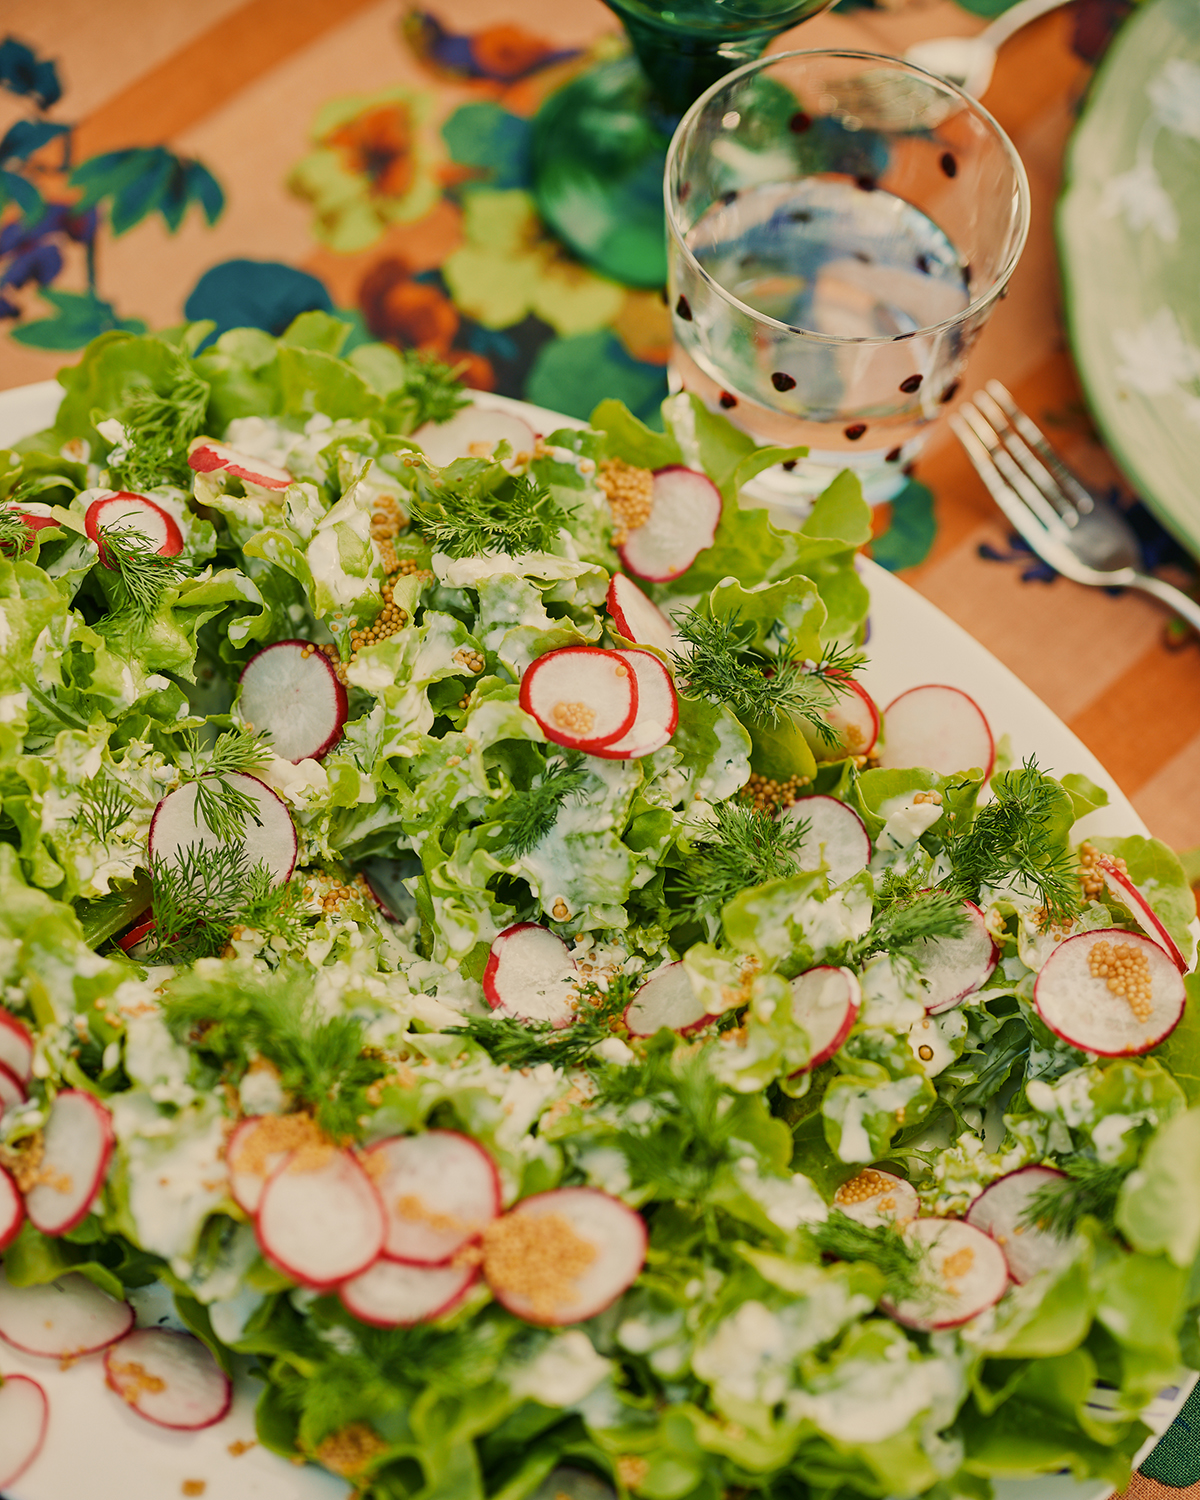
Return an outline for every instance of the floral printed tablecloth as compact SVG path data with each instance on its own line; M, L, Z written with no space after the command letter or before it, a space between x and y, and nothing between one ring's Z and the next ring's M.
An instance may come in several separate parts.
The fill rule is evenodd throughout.
M0 388L45 378L103 327L165 326L185 316L279 330L305 307L336 309L354 323L357 335L431 350L462 365L468 382L585 417L600 398L615 395L649 417L664 393L670 322L658 292L625 288L582 267L541 226L530 190L529 124L541 101L576 71L622 44L612 15L595 0L422 0L422 9L387 0L125 0L86 9L62 0L8 0L0 39ZM906 491L879 512L873 553L962 623L1031 685L1108 765L1155 833L1183 851L1200 844L1200 649L1147 600L1083 590L1048 576L1006 530L947 430L940 428ZM1020 148L1032 181L1035 224L1022 266L972 362L966 393L991 374L1003 378L1084 474L1136 502L1095 441L1064 348L1051 226L1065 143L1096 57L1129 0L1079 0L1022 32L1005 47L986 101ZM977 31L1008 0L876 0L876 4L845 3L775 45L847 45L894 53L925 37ZM1145 171L1114 184L1112 209L1170 232ZM1190 587L1193 566L1134 502L1150 565Z

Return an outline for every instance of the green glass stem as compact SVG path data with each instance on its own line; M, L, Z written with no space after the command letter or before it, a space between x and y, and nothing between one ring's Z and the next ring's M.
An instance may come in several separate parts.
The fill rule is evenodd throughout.
M620 17L648 81L654 100L664 114L671 117L674 125L690 104L726 73L757 58L780 29L778 20L769 20L763 30L724 37L710 33L691 33L678 27L662 25L633 14L615 0L605 1Z

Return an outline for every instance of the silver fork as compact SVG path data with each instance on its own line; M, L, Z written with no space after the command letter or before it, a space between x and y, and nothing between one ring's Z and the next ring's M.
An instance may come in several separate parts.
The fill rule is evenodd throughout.
M1061 575L1084 586L1135 588L1157 598L1200 632L1200 605L1175 587L1139 570L1139 549L1133 531L1119 509L1106 498L1087 489L1052 450L1045 437L999 381L992 380L950 416L950 424L996 503L1035 554Z

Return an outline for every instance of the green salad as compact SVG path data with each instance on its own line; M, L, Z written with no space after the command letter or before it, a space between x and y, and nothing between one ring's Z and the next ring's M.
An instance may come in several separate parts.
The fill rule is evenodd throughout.
M158 1280L218 1367L260 1380L258 1439L289 1460L324 1464L373 1500L521 1500L533 1494L711 1500L990 1495L990 1480L1066 1471L1122 1484L1147 1433L1138 1412L1200 1355L1200 1048L1190 889L1171 851L1149 838L1082 838L1074 825L1107 799L1086 777L1015 763L948 693L879 720L854 677L868 655L868 592L854 566L871 524L855 480L842 474L794 532L737 503L740 485L797 451L760 448L689 395L670 397L654 432L615 402L527 447L489 439L442 466L422 451L467 408L448 370L379 344L342 351L346 325L310 312L277 338L253 329L102 335L69 370L55 426L0 453L0 1180L4 1307L72 1272L115 1301ZM658 538L671 564L632 580L633 537L697 494L701 510ZM144 1416L167 1385L109 1348L109 1382ZM930 769L902 748L938 739L985 746L973 765Z

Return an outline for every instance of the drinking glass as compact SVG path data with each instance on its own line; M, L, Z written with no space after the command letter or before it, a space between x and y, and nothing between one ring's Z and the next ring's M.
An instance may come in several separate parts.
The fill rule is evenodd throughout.
M1027 236L1029 189L1020 159L998 124L978 103L948 82L895 58L851 51L797 51L754 61L714 84L686 113L669 148L665 179L673 327L672 386L694 392L762 443L809 446L810 455L789 471L770 469L762 479L779 503L805 503L844 467L858 472L869 500L895 494L930 425L957 390L969 351L1007 286Z
M834 4L834 0L605 0L624 25L635 54L596 64L546 100L535 119L533 135L534 191L542 218L590 266L627 284L658 289L665 283L667 269L661 186L667 144L683 112L708 87L732 69L758 56L773 37Z

